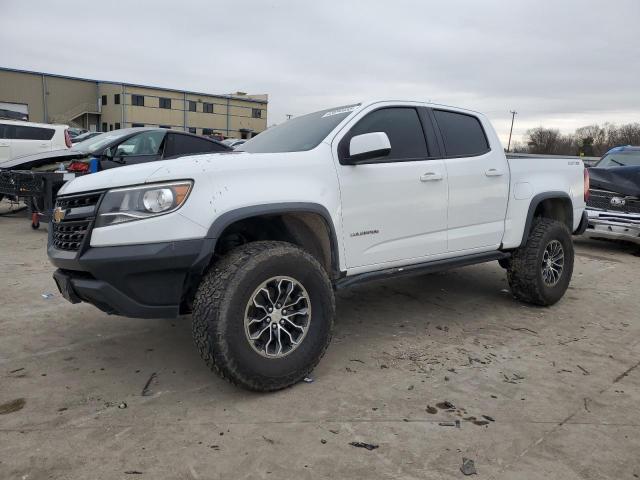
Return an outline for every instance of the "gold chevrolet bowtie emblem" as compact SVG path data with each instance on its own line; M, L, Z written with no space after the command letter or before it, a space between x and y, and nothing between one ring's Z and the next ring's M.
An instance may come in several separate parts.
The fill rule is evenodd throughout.
M55 223L59 223L60 222L64 219L65 215L65 211L60 208L61 207L56 207L53 213L53 218Z

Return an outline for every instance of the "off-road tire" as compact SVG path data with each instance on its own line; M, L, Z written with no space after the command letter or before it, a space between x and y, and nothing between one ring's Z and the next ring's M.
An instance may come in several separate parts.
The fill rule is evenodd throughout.
M200 354L209 367L231 383L251 390L264 392L282 389L296 384L309 374L322 358L331 339L335 310L335 303L332 286L325 270L312 255L292 244L274 241L261 241L246 244L234 249L214 264L205 275L196 292L192 316L192 334ZM312 314L308 331L301 344L288 355L278 358L266 358L257 353L250 344L245 333L244 321L247 304L253 292L260 284L273 276L289 276L301 283L309 294Z
M565 224L548 218L539 217L535 219L525 244L513 252L507 272L508 281L513 295L520 300L529 303L542 306L552 305L561 299L568 287L572 276L574 261L574 250L571 235ZM564 251L564 265L562 273L557 283L552 286L546 285L543 278L542 269L543 255L546 247L552 240L558 240L561 244Z

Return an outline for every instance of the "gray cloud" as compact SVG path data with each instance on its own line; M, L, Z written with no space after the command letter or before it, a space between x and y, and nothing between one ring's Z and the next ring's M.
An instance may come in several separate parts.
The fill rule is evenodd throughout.
M640 4L637 0L582 0L460 1L436 2L412 1L270 1L250 0L240 3L205 1L175 2L163 1L92 3L3 0L3 27L0 31L0 65L79 76L220 93L241 91L270 94L269 124L282 121L287 113L295 114L369 98L401 98L425 100L473 108L489 114L503 140L508 134L510 108L519 110L515 132L518 138L528 128L542 124L569 131L588 123L640 121L640 37L637 32Z

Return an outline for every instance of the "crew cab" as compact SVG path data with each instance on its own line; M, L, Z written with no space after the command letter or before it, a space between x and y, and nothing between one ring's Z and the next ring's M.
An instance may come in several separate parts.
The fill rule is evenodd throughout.
M258 391L280 390L301 380L315 367L329 344L335 312L334 290L373 280L432 272L454 267L496 260L505 268L513 296L536 305L552 305L564 295L572 275L574 256L571 234L586 229L585 194L588 187L581 160L525 159L507 160L494 129L483 114L463 109L413 101L378 101L328 109L291 119L260 134L233 152L202 155L110 170L72 180L59 191L47 252L56 268L54 278L63 296L73 303L88 302L109 313L133 317L172 317L191 312L193 336L200 354L210 367L235 384Z

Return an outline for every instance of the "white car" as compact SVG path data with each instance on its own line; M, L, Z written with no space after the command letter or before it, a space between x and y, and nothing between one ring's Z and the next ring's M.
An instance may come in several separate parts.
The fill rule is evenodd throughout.
M70 148L72 144L68 132L68 125L45 124L19 121L4 120L0 120L0 168L3 162L14 159L21 156L63 149Z
M49 259L58 269L53 276L63 296L73 303L88 302L106 312L134 317L171 317L191 312L195 343L207 364L233 383L257 391L282 389L303 379L320 360L330 340L335 311L333 291L366 281L431 272L454 267L497 260L506 271L512 294L525 302L549 306L562 298L572 277L574 257L571 233L586 229L585 194L588 187L581 160L507 159L496 134L485 115L453 107L410 101L382 101L330 109L298 117L265 131L234 152L194 156L115 169L75 179L60 189L48 246Z

